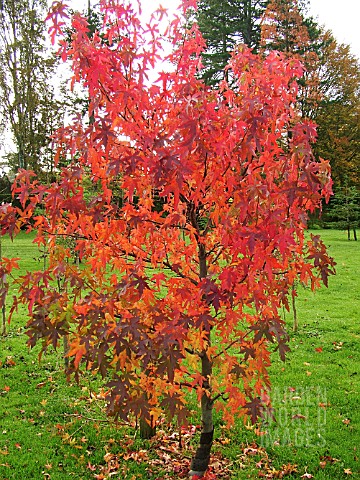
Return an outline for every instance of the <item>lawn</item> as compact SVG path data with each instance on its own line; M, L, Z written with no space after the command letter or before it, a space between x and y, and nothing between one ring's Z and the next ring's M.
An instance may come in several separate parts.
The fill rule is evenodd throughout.
M220 418L216 418L216 437L211 470L217 479L304 478L326 479L359 478L360 416L358 401L360 390L360 331L358 317L360 298L358 274L360 270L360 242L348 242L344 231L319 231L337 262L337 276L330 278L329 289L323 288L314 294L299 285L297 304L299 330L292 333L292 313L284 313L291 335L290 352L284 364L275 352L271 369L273 387L272 398L276 420L268 419L253 427L240 421L229 431L224 428ZM65 381L62 352L50 352L38 363L38 349L28 350L24 326L26 322L25 311L20 311L13 319L6 337L0 338L0 479L102 479L119 478L131 480L148 479L184 478L192 452L198 440L198 419L194 413L189 426L180 431L165 423L159 425L157 435L152 441L144 442L139 439L136 425L118 425L104 416L103 394L98 378L85 378L79 386ZM40 268L44 260L29 236L22 233L13 243L3 238L3 255L23 257L22 270Z

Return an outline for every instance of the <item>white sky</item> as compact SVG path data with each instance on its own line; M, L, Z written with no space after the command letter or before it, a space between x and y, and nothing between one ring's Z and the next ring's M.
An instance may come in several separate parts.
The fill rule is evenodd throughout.
M310 12L315 18L320 25L325 25L325 27L331 30L339 43L345 43L350 45L352 53L356 55L360 60L360 31L359 27L360 11L360 0L341 0L340 2L337 0L310 0Z

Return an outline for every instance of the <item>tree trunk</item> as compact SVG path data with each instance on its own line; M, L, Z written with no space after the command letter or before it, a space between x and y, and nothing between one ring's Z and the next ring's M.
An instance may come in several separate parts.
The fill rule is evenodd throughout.
M142 439L147 440L155 436L156 432L156 425L154 421L153 416L148 416L148 418L147 419L143 413L140 417L139 421L139 425L140 437ZM146 390L143 394L144 403L147 404L148 400L148 396ZM148 376L150 371L146 369L144 373Z
M189 477L196 476L200 478L203 477L209 465L214 432L213 417L213 401L211 397L211 387L210 383L212 374L213 365L211 360L208 355L205 349L199 354L201 361L201 373L203 380L201 402L201 419L202 427L199 445L191 462ZM203 242L198 239L199 261L199 280L207 278L207 255L205 246ZM192 224L199 233L199 228L194 209L192 212ZM211 347L211 329L208 329L207 336L208 346Z
M6 299L6 294L4 294L4 298L3 299L4 303L2 307L2 336L6 336L6 307L5 303ZM0 258L2 261L2 238L0 235ZM6 285L6 276L1 280L2 286L4 286Z
M140 418L139 426L140 430L140 438L143 439L149 439L156 435L156 426L153 421L152 416L150 425L144 418Z
M357 235L356 228L353 228L353 230L354 240L357 241Z
M201 359L202 371L202 375L204 379L203 386L203 394L201 398L201 413L202 429L200 439L200 443L192 460L191 465L191 469L189 473L190 478L196 475L201 478L203 477L209 465L210 460L210 456L213 439L214 428L213 423L213 402L211 398L211 394L210 379L212 371L212 363L206 352L202 352Z
M70 350L69 341L69 337L68 335L64 335L63 340L63 345L64 363L65 371L68 369L69 365L69 357L66 355L68 354Z
M295 292L296 294L296 288L294 284L292 287L292 300L293 318L293 330L295 333L298 329L298 321L296 303L296 297Z

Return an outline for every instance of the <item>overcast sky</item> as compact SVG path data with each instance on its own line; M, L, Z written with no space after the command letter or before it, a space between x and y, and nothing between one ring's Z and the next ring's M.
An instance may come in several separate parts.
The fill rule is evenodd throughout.
M311 13L317 20L319 24L324 25L332 31L339 43L345 43L351 46L352 53L356 55L360 60L360 31L359 27L360 11L360 0L341 0L340 2L337 0L310 0Z

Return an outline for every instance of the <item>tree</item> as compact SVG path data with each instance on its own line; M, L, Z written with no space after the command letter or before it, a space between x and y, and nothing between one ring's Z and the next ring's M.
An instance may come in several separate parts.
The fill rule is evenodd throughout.
M269 50L276 50L284 52L289 56L293 56L297 55L302 57L308 46L309 42L309 32L302 13L299 0L271 0L268 5L263 17L261 28L261 43L263 48Z
M208 84L214 85L223 79L226 74L224 68L230 58L232 52L237 44L244 43L256 51L260 42L260 20L267 1L262 0L227 0L223 1L215 0L202 0L198 2L198 9L196 13L196 19L203 36L207 44L207 48L202 57L204 63L205 69L202 75L205 80Z
M330 31L326 31L322 33L324 38L322 54L319 58L318 66L319 84L321 92L321 99L314 117L318 125L318 140L314 150L316 154L330 160L335 186L340 189L353 185L359 189L360 167L360 72L358 60L351 54L349 46L337 43Z
M61 43L61 56L72 55L74 78L89 89L94 122L86 127L80 120L58 133L58 156L72 157L70 165L62 169L58 182L44 186L30 171L20 171L13 188L23 207L1 206L2 233L15 234L24 224L37 230L36 242L47 245L50 256L47 270L22 276L17 303L27 303L30 317L27 326L30 347L41 339L43 351L58 344L62 335L70 335L69 372L79 378L83 368L102 375L107 383L109 413L126 420L132 415L141 415L150 423L164 414L186 424L189 396L196 395L201 405L202 430L198 449L191 465L190 476L203 475L208 465L214 432L213 409L218 408L229 426L237 414L254 421L269 408L269 377L270 353L277 348L283 360L288 349L284 322L279 314L296 279L317 288L335 268L319 236L304 237L308 212L321 207L321 199L331 194L328 162L315 160L309 147L316 133L313 124L297 120L293 107L297 91L295 79L303 75L300 64L272 51L265 60L241 46L232 56L228 67L236 83L233 87L223 82L221 90L207 87L198 74L204 43L196 24L189 29L176 17L166 32L175 49L167 58L175 69L160 73L158 81L150 85L146 78L158 59L162 35L155 19L143 28L132 6L102 1L105 14L101 35L109 40L107 45L96 35L89 39L86 19L76 13L71 20L75 31L71 44ZM83 267L77 270L69 260L71 252L57 243L58 236L73 236ZM83 179L90 175L101 193L89 202L84 198ZM54 5L52 33L59 31L66 11L61 4ZM121 204L112 201L113 184L119 183L125 195ZM3 258L1 273L9 276L17 261ZM283 150L281 140L290 128L292 132L289 148ZM43 204L44 214L33 217L37 204ZM57 290L55 280L60 273L65 287ZM154 192L165 201L154 206Z
M60 105L56 102L50 80L55 60L46 54L44 32L45 26L43 20L46 4L46 0L1 0L0 5L0 96L2 108L0 116L0 122L11 132L16 149L16 154L9 157L9 166L15 171L19 168L30 168L39 173L42 168L51 169L52 159L50 136L59 125L59 117L61 113Z
M319 55L323 46L323 40L321 29L313 19L307 15L307 2L299 0L271 0L263 16L261 28L261 49L266 52L273 50L284 52L286 56L300 59L305 68L303 76L299 81L299 89L297 101L299 110L302 117L314 119L314 115L321 98L319 84L319 74L318 70L319 62Z
M326 212L326 219L330 225L336 228L347 230L348 236L349 242L351 238L351 230L353 233L354 240L357 241L357 235L356 230L360 225L360 193L354 186L344 185L346 186L335 188L335 194Z

